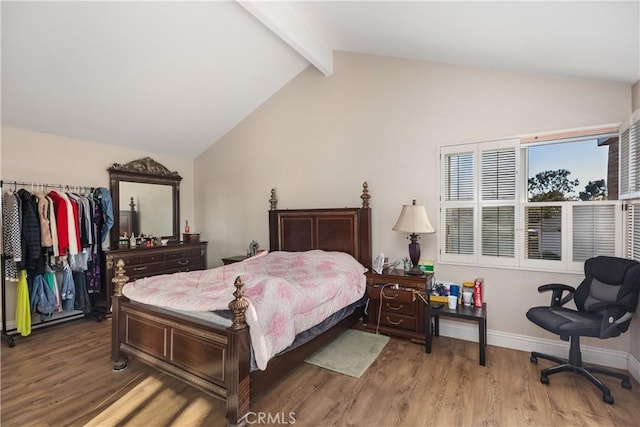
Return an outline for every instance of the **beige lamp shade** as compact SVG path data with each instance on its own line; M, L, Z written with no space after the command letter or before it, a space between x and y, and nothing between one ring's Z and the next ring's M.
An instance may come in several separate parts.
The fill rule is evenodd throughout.
M424 205L416 205L413 199L413 205L403 205L401 213L396 223L392 229L395 231L410 233L434 233L435 231L430 222Z

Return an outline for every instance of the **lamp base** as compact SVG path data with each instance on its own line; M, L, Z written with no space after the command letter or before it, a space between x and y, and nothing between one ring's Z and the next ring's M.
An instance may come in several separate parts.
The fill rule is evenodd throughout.
M408 275L416 276L420 276L424 275L424 272L416 266L413 266L410 270L405 272Z

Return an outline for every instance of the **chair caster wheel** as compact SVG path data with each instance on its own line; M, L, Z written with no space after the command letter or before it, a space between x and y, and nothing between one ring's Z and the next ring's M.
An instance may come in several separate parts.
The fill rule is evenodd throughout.
M530 362L534 364L537 364L537 357L533 356L530 357Z
M549 380L548 376L544 375L541 375L540 378L541 383L548 385L549 384Z
M621 384L623 388L627 389L631 389L632 387L631 382L628 380L623 380Z
M603 395L603 401L608 404L614 404L614 398L609 394L607 395Z

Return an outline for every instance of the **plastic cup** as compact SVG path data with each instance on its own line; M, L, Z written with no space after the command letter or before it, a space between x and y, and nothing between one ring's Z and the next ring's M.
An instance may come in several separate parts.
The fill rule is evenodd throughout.
M470 306L472 301L473 293L471 290L464 290L462 295L463 297L463 304L466 306Z
M449 294L450 295L458 297L460 288L458 285L450 285L450 289Z
M456 309L456 308L458 304L458 298L457 296L449 295L448 298L448 305L449 309Z

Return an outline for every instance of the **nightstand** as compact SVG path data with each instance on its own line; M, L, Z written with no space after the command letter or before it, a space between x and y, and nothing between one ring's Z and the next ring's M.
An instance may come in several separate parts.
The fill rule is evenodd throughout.
M423 342L425 338L425 317L424 302L421 297L426 297L427 284L433 280L433 273L416 276L406 274L401 270L389 270L379 274L371 272L366 273L367 291L369 299L366 329L370 331L378 331L384 334L397 336Z
M243 260L247 259L247 256L243 255L239 255L235 256L227 257L221 259L224 265L227 265L243 261Z

